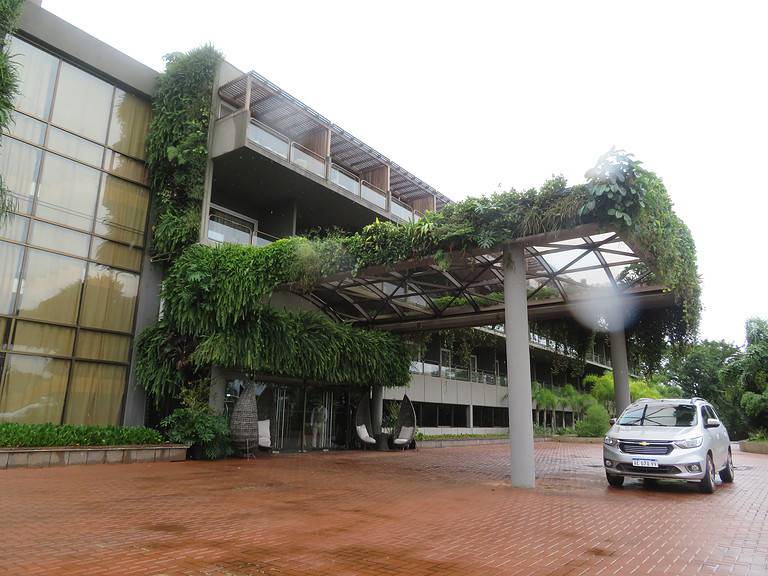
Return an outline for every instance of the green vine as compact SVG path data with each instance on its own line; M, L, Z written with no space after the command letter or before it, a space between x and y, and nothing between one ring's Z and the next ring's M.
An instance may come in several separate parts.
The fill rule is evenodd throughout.
M166 69L159 79L153 101L153 118L149 128L147 161L152 192L156 203L156 221L153 228L152 251L154 259L168 261L178 256L184 248L198 241L208 153L207 145L213 86L216 70L222 55L211 46L204 46L184 54L174 53L166 56Z
M23 0L0 0L0 132L7 132L11 124L15 98L18 88L18 77L15 63L13 61L9 41L16 28L23 4ZM4 221L15 206L11 192L6 186L4 182L0 176L0 224Z

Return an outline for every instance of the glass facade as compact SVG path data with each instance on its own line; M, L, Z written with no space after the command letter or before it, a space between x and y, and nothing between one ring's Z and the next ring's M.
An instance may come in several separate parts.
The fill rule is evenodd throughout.
M150 199L145 164L145 143L151 111L150 103L15 37L10 50L19 64L19 94L15 102L14 123L2 139L0 174L15 198L15 211L0 227L0 422L95 424L119 424L126 385Z

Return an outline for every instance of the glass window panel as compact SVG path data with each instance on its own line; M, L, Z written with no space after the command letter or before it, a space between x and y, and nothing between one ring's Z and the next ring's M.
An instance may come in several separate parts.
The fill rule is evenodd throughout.
M30 236L29 243L33 245L58 251L67 253L85 258L88 256L90 236L86 234L67 229L54 225L38 221L32 223L32 230Z
M96 205L100 176L100 172L71 160L46 152L40 183L36 213L40 217L84 230L90 230Z
M552 269L556 272L569 264L578 257L585 253L585 250L577 249L570 250L558 251L545 254L542 256Z
M26 317L72 324L76 322L79 299L85 270L85 262L77 259L37 250L29 249L27 265L19 310L19 315Z
M15 326L13 341L11 347L15 351L41 354L72 355L75 333L75 329L51 325L29 322L18 320Z
M54 359L37 356L7 355L4 373L0 387L0 421L30 423L60 423L70 364L68 360Z
M8 331L10 327L12 319L0 316L0 350L4 350L6 347ZM2 362L4 356L0 355L0 379L2 376Z
M100 143L105 143L113 90L113 86L67 63L62 63L56 94L56 99L53 107L52 122L70 131Z
M593 251L590 251L577 261L570 265L566 271L569 273L573 270L577 270L590 267L597 266L603 266Z
M139 271L143 254L140 249L113 242L96 237L93 237L93 243L91 249L91 258L103 264Z
M104 161L104 169L113 174L143 184L148 185L148 176L146 167L143 163L107 149Z
M102 187L97 213L95 232L112 240L118 240L141 246L143 246L147 212L149 204L149 193L147 189L138 185L111 176L107 176Z
M139 276L128 272L122 272L99 265L91 265L87 277L81 317L81 324L90 327L129 332L132 328Z
M15 100L15 107L22 111L43 119L48 119L59 59L19 39L14 37L9 50L16 65L18 77L18 92Z
M42 145L45 137L46 124L23 114L17 111L13 112L8 132L14 136L38 145Z
M116 425L118 421L126 376L126 368L119 366L80 362L76 362L73 373L66 413L64 420L65 424Z
M0 242L0 313L5 314L13 314L14 302L19 283L23 251L23 247L5 242Z
M70 157L92 165L97 167L102 165L103 153L104 147L54 127L51 127L48 137L47 145L50 149Z
M12 192L15 198L15 211L27 213L31 210L32 201L37 183L42 151L32 146L11 138L2 137L2 152L0 156L0 174L6 187Z
M122 362L128 362L131 341L130 337L113 334L96 332L81 330L78 336L76 350L76 356L88 359Z
M25 241L26 237L27 228L29 224L29 218L11 213L4 219L0 225L0 238L3 238L20 242Z
M108 145L118 151L140 159L146 159L145 144L151 112L150 103L132 94L116 89L110 125Z

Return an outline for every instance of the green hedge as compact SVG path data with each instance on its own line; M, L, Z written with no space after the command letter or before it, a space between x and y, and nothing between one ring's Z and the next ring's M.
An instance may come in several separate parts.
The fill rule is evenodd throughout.
M142 445L160 444L164 441L162 436L157 430L139 427L98 426L86 425L21 424L17 423L0 423L0 447L7 448L78 446Z

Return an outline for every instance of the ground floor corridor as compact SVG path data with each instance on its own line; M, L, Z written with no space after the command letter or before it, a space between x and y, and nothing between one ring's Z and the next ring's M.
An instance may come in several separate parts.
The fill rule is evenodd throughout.
M719 486L714 496L700 495L694 487L666 486L649 489L632 480L621 490L609 489L604 481L600 445L545 442L536 442L537 486L534 490L508 488L508 448L504 445L394 452L342 452L274 455L252 460L87 466L0 471L0 574L90 574L274 576L297 575L537 575L560 576L627 574L666 576L694 574L768 575L768 456L735 453L737 483Z

